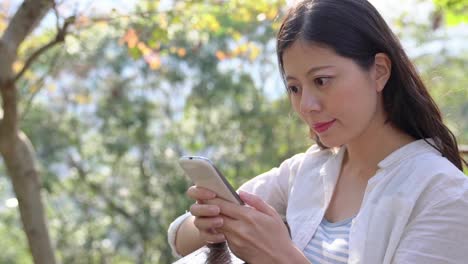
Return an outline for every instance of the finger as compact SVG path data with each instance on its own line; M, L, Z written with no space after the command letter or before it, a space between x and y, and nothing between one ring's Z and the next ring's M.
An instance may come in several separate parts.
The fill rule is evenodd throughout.
M250 206L258 210L259 211L271 216L275 216L276 214L276 210L264 201L258 196L244 191L239 191L239 195L244 202L245 203Z
M192 215L202 217L216 216L219 215L220 211L220 208L216 205L198 204L194 204L190 207L190 211Z
M205 200L212 199L216 197L216 193L212 191L202 187L194 186L190 186L192 187L189 187L186 193L189 197L195 200Z
M240 231L239 222L240 221L226 216L222 216L223 221L223 225L216 229L220 232L229 234L236 233Z
M224 222L224 220L220 217L195 217L194 222L195 227L198 229L202 232L208 232L208 231L213 229L222 227Z
M236 204L232 202L219 198L209 200L205 201L206 204L215 205L217 205L220 209L220 214L222 214L231 218L236 219L240 219L251 213L252 213L253 208L250 208L246 206Z
M207 234L202 236L203 240L210 244L219 243L226 241L225 235L222 233L213 234L207 233Z

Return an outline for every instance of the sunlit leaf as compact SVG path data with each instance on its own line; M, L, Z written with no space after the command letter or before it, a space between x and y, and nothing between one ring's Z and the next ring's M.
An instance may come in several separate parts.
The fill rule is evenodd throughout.
M143 55L144 56L145 56L151 53L152 51L149 47L148 48L144 42L139 42L137 45L138 49L140 50Z
M447 12L446 15L446 19L447 25L451 26L455 26L462 23L468 23L468 15L464 15L456 14L452 12Z
M35 85L30 85L29 88L29 92L32 93L36 93L40 88L39 86Z
M19 61L15 61L13 65L13 71L16 73L20 71L24 65L25 64Z
M77 94L74 99L75 101L76 102L81 105L87 104L91 102L91 98L89 94Z
M47 85L46 88L49 92L55 92L57 89L57 85L55 83L51 83Z
M2 19L0 19L0 32L2 32L6 29L7 25L5 21Z
M130 56L134 59L136 59L140 58L141 54L142 55L140 50L138 48L134 47L135 48L129 48L129 52Z
M468 23L468 1L464 0L433 0L436 5L445 15L445 20L448 26L454 26L463 23Z
M164 29L166 29L168 26L168 16L167 18L166 14L163 13L159 15L159 22L158 26Z
M236 31L232 33L232 36L235 41L239 41L242 37L242 33L241 35L238 31Z
M33 80L37 78L37 74L34 72L30 70L26 70L23 76L24 79L29 80Z
M278 12L275 8L271 8L267 13L267 19L271 20L275 19L278 14Z
M261 51L260 48L253 44L251 46L250 44L249 57L250 61L252 61L253 62L259 55Z
M248 43L243 43L245 44L241 44L238 48L239 48L239 53L242 54L246 53L249 47Z
M266 14L264 13L259 13L261 14L257 15L257 20L260 21L264 21L266 18Z

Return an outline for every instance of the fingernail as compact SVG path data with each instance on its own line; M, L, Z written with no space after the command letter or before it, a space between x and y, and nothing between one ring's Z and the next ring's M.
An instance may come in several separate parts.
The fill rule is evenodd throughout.
M210 211L215 214L219 214L220 212L220 208L218 207L212 207L211 206Z
M221 227L223 224L223 219L221 218L217 219L216 219L214 223L215 227Z

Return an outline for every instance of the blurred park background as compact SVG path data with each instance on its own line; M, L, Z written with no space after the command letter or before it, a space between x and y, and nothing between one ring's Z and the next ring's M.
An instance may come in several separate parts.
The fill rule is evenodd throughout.
M0 85L3 101L2 122L0 126L0 150L3 158L0 167L0 263L69 263L173 263L166 232L171 221L188 209L191 202L183 195L190 184L177 163L179 156L188 154L209 156L236 187L248 179L279 164L283 160L306 149L312 142L308 137L308 131L292 111L277 68L274 38L288 3L274 0L170 0L94 1L90 0L30 1L2 0L0 4ZM419 70L460 144L468 143L468 0L373 0L376 6L396 33Z

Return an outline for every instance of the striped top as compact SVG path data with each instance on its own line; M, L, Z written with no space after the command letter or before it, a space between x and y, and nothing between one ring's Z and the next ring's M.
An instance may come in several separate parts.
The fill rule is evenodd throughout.
M327 221L324 217L313 237L303 251L305 255L313 264L317 263L324 264L343 264L347 263L349 254L348 253L349 231L354 217L341 221L333 223Z

